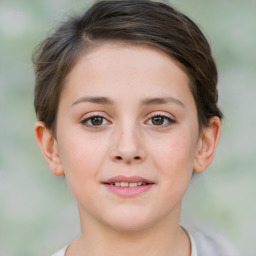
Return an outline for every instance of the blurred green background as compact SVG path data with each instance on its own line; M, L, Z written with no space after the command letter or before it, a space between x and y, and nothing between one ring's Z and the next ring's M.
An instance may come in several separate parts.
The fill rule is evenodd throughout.
M10 256L49 255L74 239L79 233L79 222L76 204L67 188L64 178L54 177L50 172L34 140L33 125L36 120L33 108L33 94L34 80L31 56L34 49L54 27L58 23L76 11L80 11L89 5L91 1L71 0L0 0L0 115L1 119L0 132L0 242L0 256ZM195 176L187 192L183 207L186 214L200 222L207 223L215 227L232 240L243 251L243 255L255 256L256 207L255 203L256 187L255 161L256 155L256 33L256 0L251 0L170 0L171 3L194 20L205 33L211 44L219 71L219 83L220 105L225 115L220 143L213 163L203 175Z

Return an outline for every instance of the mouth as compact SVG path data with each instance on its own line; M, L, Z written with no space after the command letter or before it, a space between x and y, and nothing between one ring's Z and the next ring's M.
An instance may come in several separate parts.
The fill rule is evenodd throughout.
M104 183L104 184L120 187L133 187L142 186L152 184L154 183L137 182L127 182L119 181L121 182L109 183Z
M137 196L151 189L152 187L155 183L142 177L138 176L133 176L129 177L125 176L115 176L104 182L101 183L106 186L106 188L115 194L122 197L132 197Z

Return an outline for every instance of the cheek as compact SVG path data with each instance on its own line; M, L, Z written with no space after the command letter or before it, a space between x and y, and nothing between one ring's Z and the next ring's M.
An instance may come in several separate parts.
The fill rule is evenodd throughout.
M80 136L76 136L81 139L74 139L73 136L71 141L67 139L60 144L60 156L62 164L65 174L67 182L69 185L70 189L76 198L76 191L82 191L86 188L91 189L93 181L97 180L97 176L100 170L100 167L105 155L105 150L104 146L96 141L89 140L88 138L83 138Z
M97 159L101 158L101 155L104 150L104 146L99 140L88 137L81 133L74 132L74 134L66 134L61 138L65 138L58 144L60 145L59 149L62 162L65 171L70 171L75 172L81 169L91 169L90 166L96 164L99 160Z
M178 198L182 196L186 189L189 183L193 170L194 159L196 154L196 142L192 139L195 137L191 137L190 132L184 133L177 133L170 136L164 140L158 140L156 143L155 141L153 149L151 152L153 161L156 168L159 173L159 182L161 182L167 196L174 196Z
M180 170L179 173L181 173L183 169L184 171L188 168L192 166L193 169L193 163L196 153L196 143L190 135L186 136L186 133L176 133L166 137L152 142L151 149L151 154L156 164L158 164L162 167L159 169L165 170L169 173L176 172L174 171Z

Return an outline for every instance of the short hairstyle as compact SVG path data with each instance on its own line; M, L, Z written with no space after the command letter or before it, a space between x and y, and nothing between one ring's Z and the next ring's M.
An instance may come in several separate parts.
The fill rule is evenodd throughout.
M190 88L196 103L199 127L200 129L207 126L211 117L218 116L221 120L222 114L217 105L218 98L217 85L217 70L208 41L195 23L186 16L172 7L164 3L147 0L104 0L97 2L82 15L76 15L70 18L59 26L54 33L44 40L36 51L33 57L33 61L35 69L36 82L34 96L34 105L38 120L43 121L46 127L54 132L56 124L56 119L60 97L63 89L64 79L78 61L79 57L87 52L94 46L102 44L105 42L113 42L118 41L130 43L141 43L150 45L158 48L166 53L177 62L190 79Z

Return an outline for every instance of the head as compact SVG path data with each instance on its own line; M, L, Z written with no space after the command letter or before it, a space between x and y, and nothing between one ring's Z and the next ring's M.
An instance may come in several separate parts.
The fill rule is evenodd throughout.
M106 42L125 42L129 44L134 43L146 44L157 47L176 60L178 64L188 76L190 80L190 88L196 103L199 128L206 127L210 118L214 116L222 118L222 114L217 105L218 96L217 87L217 69L208 42L196 24L187 17L173 8L162 3L145 0L140 1L132 0L123 1L107 0L98 2L82 15L72 17L61 25L57 30L40 45L34 56L34 61L36 78L36 82L34 104L36 113L39 120L45 123L46 127L55 132L59 101L64 87L64 82L66 77L78 61L80 57L89 52L95 47Z
M188 18L171 7L161 3L145 0L99 1L82 15L74 17L63 23L55 33L43 42L34 59L36 76L35 107L39 121L35 127L37 139L52 171L55 175L65 175L70 188L79 204L82 219L96 219L120 229L138 229L164 219L178 220L181 199L189 183L193 170L200 172L204 170L212 160L218 139L222 114L217 106L217 73L208 42L196 25ZM144 179L148 180L143 187L125 190L114 184L116 182L143 183Z

